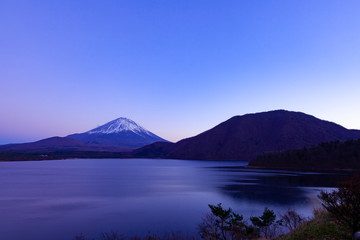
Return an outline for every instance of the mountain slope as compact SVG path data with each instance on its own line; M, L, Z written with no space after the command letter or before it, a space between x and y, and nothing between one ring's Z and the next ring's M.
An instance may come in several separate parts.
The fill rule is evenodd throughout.
M360 169L360 139L356 140L348 140L343 142L337 141L322 143L309 148L305 148L261 155L256 158L249 163L248 167L259 168L293 169Z
M158 141L167 142L167 140L163 139L147 130L131 120L126 118L119 118L114 120L96 128L91 130L84 133L73 134L66 137L77 140L85 144L96 147L96 146L111 147L123 150L129 150L141 147Z
M244 160L248 161L263 153L308 147L323 142L327 142L337 140L343 141L344 140L360 138L360 130L348 130L341 126L334 123L318 119L312 116L299 112L293 112L282 110L273 111L236 116L220 124L213 128L194 137L182 140L174 144L161 144L161 150L158 146L151 145L137 150L133 153L138 157L147 157L148 152L152 153L151 157L156 157L182 159L217 160ZM155 153L160 153L157 157Z
M14 144L4 145L0 146L0 161L13 161L36 160L66 159L71 158L121 158L128 157L127 153L120 152L117 148L108 148L99 146L97 147L87 145L74 139L63 137L53 137L45 139L36 142L19 144Z
M85 148L84 144L74 139L63 137L52 137L46 139L40 140L35 142L18 144L14 144L2 145L0 146L0 150L17 151L37 151L41 150L52 151L54 150L67 148L76 149Z

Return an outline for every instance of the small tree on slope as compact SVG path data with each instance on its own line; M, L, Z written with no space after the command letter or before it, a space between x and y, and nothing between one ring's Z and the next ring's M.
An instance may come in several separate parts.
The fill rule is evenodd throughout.
M274 238L277 234L278 234L277 229L281 224L281 220L277 221L274 220L276 220L276 216L273 210L271 210L267 208L265 208L263 212L262 216L256 217L251 217L250 219L254 226L258 227L265 238L270 239Z
M352 177L345 181L340 183L337 190L330 192L321 191L319 196L322 206L328 211L334 215L336 219L342 223L350 228L353 233L360 230L360 175Z

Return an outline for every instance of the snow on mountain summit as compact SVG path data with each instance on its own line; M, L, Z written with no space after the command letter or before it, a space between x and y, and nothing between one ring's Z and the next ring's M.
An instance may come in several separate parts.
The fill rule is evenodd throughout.
M129 131L135 133L139 135L153 135L149 131L145 129L130 119L121 117L96 128L91 130L86 133L91 134L111 134L123 132L127 132Z
M121 117L91 130L83 133L79 133L68 135L67 137L77 140L85 144L92 146L100 147L104 147L112 149L123 149L120 151L127 151L145 146L146 145L156 142L169 142L142 127L130 119Z

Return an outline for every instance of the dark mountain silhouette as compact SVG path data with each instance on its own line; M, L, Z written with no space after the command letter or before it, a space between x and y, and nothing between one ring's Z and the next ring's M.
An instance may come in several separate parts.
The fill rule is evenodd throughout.
M15 144L4 145L0 146L0 161L11 161L34 160L68 159L69 158L119 158L130 157L126 154L115 148L102 147L98 146L96 147L87 145L83 143L73 139L64 137L51 137L53 138L44 139L33 143Z
M214 160L242 160L249 161L264 153L281 151L312 146L319 143L337 140L341 141L360 138L360 130L349 130L337 124L319 119L307 114L282 110L272 111L252 114L248 114L241 116L236 116L197 136L182 140L176 143L157 143L149 145L134 151L134 156L139 157L168 158L181 159Z
M43 152L64 151L62 150L70 151L74 150L75 151L122 151L130 149L122 146L95 145L84 143L75 139L67 137L52 137L34 142L17 144L0 145L0 151L14 151L33 152L37 152L41 151Z
M41 140L35 142L18 144L14 144L2 145L0 146L0 150L4 150L5 149L11 151L28 151L47 150L51 151L59 149L67 148L71 148L75 149L84 148L84 144L74 139L63 137L53 137Z
M0 160L58 159L67 158L127 158L131 157L142 158L164 158L206 160L241 160L250 161L261 155L313 146L320 143L334 141L344 141L360 138L360 130L349 130L337 124L319 119L303 113L280 110L249 114L241 116L236 116L196 136L182 140L176 143L171 143L142 128L131 120L121 118L84 133L70 135L64 138L58 137L51 138L32 143L6 145L0 146ZM133 150L136 146L141 148Z
M251 161L248 166L254 168L292 169L345 169L349 170L360 169L360 139L356 140L348 140L344 142L337 141L325 143L320 143L320 144L309 148L305 148L294 150L290 150L277 153L271 153L262 155Z

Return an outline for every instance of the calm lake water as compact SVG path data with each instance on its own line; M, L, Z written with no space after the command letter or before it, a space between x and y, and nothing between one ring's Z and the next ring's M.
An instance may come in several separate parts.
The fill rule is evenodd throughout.
M342 174L305 172L258 170L243 169L244 162L226 162L149 159L72 159L70 160L18 162L0 162L0 239L5 240L25 239L30 240L54 240L73 239L76 234L83 233L86 237L97 238L100 233L114 231L130 236L152 233L160 235L171 232L181 232L185 234L196 234L198 225L205 214L209 211L208 204L223 203L224 208L230 207L245 217L260 215L266 206L278 213L294 208L304 216L310 216L314 207L319 207L317 195L321 189L329 189L334 186L335 182L344 177Z

